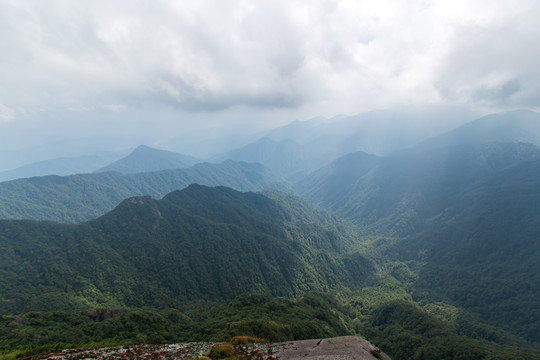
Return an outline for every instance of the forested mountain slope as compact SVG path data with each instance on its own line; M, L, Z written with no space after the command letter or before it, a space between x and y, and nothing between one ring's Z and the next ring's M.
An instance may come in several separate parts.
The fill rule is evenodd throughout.
M470 187L490 178L499 172L525 162L540 158L540 151L535 145L524 143L488 143L482 144L461 145L447 148L436 149L420 153L405 151L386 157L378 157L362 153L350 154L315 172L295 184L294 188L307 199L325 207L358 224L371 228L379 234L384 233L401 236L413 233L422 229L426 220L444 210Z
M481 183L472 186L444 211L429 221L424 231L399 246L397 251L403 251L408 248L424 259L426 265L420 274L416 287L418 294L436 300L442 300L472 310L491 323L533 341L540 342L540 304L538 300L540 296L540 243L540 158L511 167L498 173Z
M374 266L367 258L351 251L355 239L352 232L334 218L303 203L303 211L296 211L302 202L291 203L286 197L279 201L254 193L241 193L225 187L210 188L199 185L192 185L183 190L170 193L160 201L147 197L136 197L125 200L113 211L93 221L76 225L43 222L2 220L0 224L0 312L5 314L29 311L82 309L97 306L134 307L177 307L189 300L226 300L245 292L265 293L276 296L293 296L309 291L344 287L356 288L373 280Z
M199 164L187 169L180 169L125 175L114 172L65 176L52 176L23 179L0 183L0 217L6 219L19 219L50 220L62 222L78 222L95 218L111 210L121 201L131 196L146 195L159 198L174 190L181 189L193 183L212 186L221 185L244 191L260 190L273 181L273 175L261 165L226 161L220 164Z
M387 260L396 260L405 263L415 262L419 269L410 285L415 299L423 301L442 301L470 310L486 321L533 341L539 341L538 321L540 312L537 300L540 296L538 270L540 266L538 228L540 220L540 151L533 144L517 143L486 143L462 145L423 152L404 152L387 157L375 157L361 153L352 154L337 161L297 185L306 197L332 210L357 224L367 237L381 240L373 243Z

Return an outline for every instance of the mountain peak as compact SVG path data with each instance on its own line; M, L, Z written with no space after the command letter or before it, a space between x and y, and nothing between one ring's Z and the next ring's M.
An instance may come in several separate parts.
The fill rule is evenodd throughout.
M540 145L540 114L533 111L522 109L493 114L489 114L460 126L453 130L426 140L417 145L414 149L421 150L428 148L437 148L450 147L462 144L477 144L491 142L528 142L536 145Z
M98 170L96 172L114 171L126 174L140 173L170 169L184 168L192 166L199 162L198 160L192 157L169 151L157 149L144 145L140 145L132 151L129 155Z

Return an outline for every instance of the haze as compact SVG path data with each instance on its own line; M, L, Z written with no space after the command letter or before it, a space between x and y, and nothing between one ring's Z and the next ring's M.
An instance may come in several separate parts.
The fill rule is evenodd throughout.
M33 161L101 152L122 151L143 144L197 156L211 156L255 139L266 130L292 122L320 116L331 118L340 114L352 115L379 109L437 109L443 112L456 111L455 123L462 123L482 114L519 108L540 109L540 48L536 45L540 35L540 6L537 1L309 1L135 1L0 1L0 156L0 171ZM415 117L407 117L411 127L426 125L415 122ZM448 118L442 127L451 128Z

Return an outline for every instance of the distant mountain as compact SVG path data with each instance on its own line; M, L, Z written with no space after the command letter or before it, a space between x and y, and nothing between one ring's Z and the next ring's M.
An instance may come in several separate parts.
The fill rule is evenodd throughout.
M438 148L423 152L407 151L387 157L377 157L363 153L355 153L341 158L296 184L296 190L308 199L352 221L368 236L381 239L379 251L395 261L415 262L420 270L412 284L415 298L449 303L472 311L486 321L530 340L539 342L538 322L540 311L536 299L540 297L540 277L536 269L540 269L540 243L538 239L538 226L540 217L540 149L528 143L484 143L460 145L448 148Z
M313 167L314 155L309 156L305 148L294 141L288 140L277 141L264 137L257 141L223 155L222 158L227 159L233 159L236 161L257 162L271 169L281 175L290 174L302 169ZM320 164L321 159L316 159L315 164Z
M141 145L135 149L132 153L125 157L95 171L96 172L101 172L114 171L125 174L132 174L137 173L157 171L170 169L185 168L192 166L200 162L198 159L188 156L168 151L155 149Z
M104 154L106 155L84 156L69 158L66 157L42 161L37 162L25 165L12 170L6 171L0 173L0 181L5 181L38 176L55 175L60 175L60 176L84 173L90 173L99 168L113 161L120 156L116 154Z
M454 146L462 144L476 144L490 142L525 142L540 145L540 114L529 110L517 110L496 114L491 114L465 124L453 130L426 140L416 146L415 150L420 151L432 148L438 148Z
M124 201L108 214L87 223L72 225L30 221L0 221L0 314L30 311L86 309L90 306L150 307L155 308L177 307L189 300L224 300L249 291L277 296L292 296L315 290L336 289L342 286L357 288L370 282L374 271L372 262L362 255L353 252L354 234L333 217L301 201L290 198L271 199L261 194L240 192L224 187L211 188L199 185L192 185L183 190L170 193L160 201L147 197L133 197Z
M347 155L308 176L294 186L295 190L306 198L345 217L361 225L384 229L392 234L401 236L413 233L422 227L426 219L445 209L453 199L475 184L490 178L498 172L521 163L540 158L540 149L529 143L487 143L478 145L465 145L448 148L435 149L419 153L406 151L385 157L378 157L360 152Z
M155 198L160 198L171 191L183 188L193 183L228 186L243 191L260 190L275 180L273 176L263 165L227 161L220 164L199 164L187 169L181 169L125 175L113 172L74 175L62 177L58 176L50 176L16 180L0 183L0 217L7 219L21 219L50 220L64 222L79 222L98 217L111 210L121 201L128 197L140 195L149 195Z
M316 142L324 145L324 139L336 139L335 144L341 153L338 156L355 151L360 151L380 155L385 155L397 150L412 146L425 139L450 130L477 117L474 112L465 109L441 107L397 107L391 109L371 111L350 116L342 115L330 119L316 118L305 121L296 121L288 125L270 131L265 136L276 141L289 140L302 144L308 144Z
M385 155L399 149L410 147L434 135L439 134L452 128L451 123L463 123L472 116L470 112L445 109L427 108L423 109L401 108L397 109L376 111L350 116L339 116L332 119L317 118L302 122L296 121L286 126L269 131L264 137L252 143L222 155L219 159L227 159L258 162L268 167L280 175L289 176L294 179L301 175L315 170L346 154L357 151L361 151L373 154Z

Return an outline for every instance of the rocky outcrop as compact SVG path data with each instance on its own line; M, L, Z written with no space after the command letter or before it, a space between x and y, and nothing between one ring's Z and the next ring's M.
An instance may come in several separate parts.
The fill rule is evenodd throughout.
M359 337L348 336L335 338L282 342L284 343L256 343L235 345L235 349L238 354L244 355L246 359L269 360L295 360L299 359L330 360L391 360L388 356L367 341ZM184 343L180 344L160 345L135 345L88 349L74 349L53 353L38 355L27 358L32 360L53 359L77 360L82 359L110 360L137 359L167 359L176 360L203 357L217 343Z

